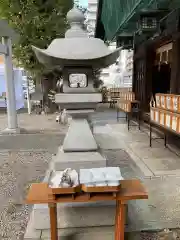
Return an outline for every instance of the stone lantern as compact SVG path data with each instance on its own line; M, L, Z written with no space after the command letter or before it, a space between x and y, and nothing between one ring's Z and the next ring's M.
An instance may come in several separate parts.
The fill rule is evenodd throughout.
M56 103L60 104L60 107L66 109L68 113L72 115L73 119L70 124L69 128L62 147L60 147L57 154L53 158L50 167L43 182L50 182L51 175L52 171L60 171L69 168L74 169L79 172L80 169L106 167L106 159L97 151L98 147L90 128L87 119L88 115L94 111L98 102L102 101L101 94L97 93L93 87L93 72L98 69L107 67L115 62L119 55L119 49L113 52L111 52L102 40L88 37L86 32L82 30L82 24L84 20L83 14L78 9L74 8L66 15L71 27L67 32L64 39L55 39L46 50L42 50L35 47L33 49L40 62L51 67L57 68L61 70L63 74L63 93L58 93L55 97ZM100 224L101 226L108 225L112 225L114 221L114 212L115 206L109 203L108 207L104 202L97 207L92 207L92 203L85 208L81 208L79 203L74 203L65 205L59 204L57 213L62 215L58 221L58 228L75 229L76 227L86 229L87 226L92 227ZM33 239L38 229L45 230L50 229L50 224L48 216L48 206L35 206L32 213L32 218L27 226L31 228L31 231L26 230L25 239ZM42 237L38 234L38 239ZM104 219L108 220L104 223ZM108 213L108 218L106 217Z
M67 13L67 19L70 25L70 29L66 31L65 38L54 39L47 49L43 50L33 46L33 49L39 61L45 65L59 69L62 71L63 79L63 93L59 93L55 95L55 102L60 105L60 109L66 109L67 113L73 117L67 134L64 141L63 148L63 152L83 152L96 151L98 148L91 131L87 120L88 114L93 112L95 110L97 103L102 102L102 95L94 90L93 83L94 79L93 72L96 70L107 67L115 62L119 55L119 49L117 49L113 52L109 50L102 40L94 38L88 38L87 32L83 30L84 14L75 7Z

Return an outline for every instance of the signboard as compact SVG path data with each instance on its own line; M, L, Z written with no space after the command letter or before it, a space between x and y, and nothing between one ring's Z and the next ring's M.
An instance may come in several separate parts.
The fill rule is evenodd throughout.
M87 76L84 74L70 74L69 77L69 87L74 88L83 88L87 87Z
M18 69L14 69L13 71L14 75L15 86L16 104L16 110L20 109L24 107L24 98L23 94L22 79L22 70ZM6 102L6 83L4 70L4 66L2 64L0 67L0 108L5 108L7 107Z

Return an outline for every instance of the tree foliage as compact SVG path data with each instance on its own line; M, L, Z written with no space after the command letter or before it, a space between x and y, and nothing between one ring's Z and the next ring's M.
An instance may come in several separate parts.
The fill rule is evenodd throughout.
M23 67L27 70L37 75L43 73L45 69L37 60L32 50L31 46L34 45L40 48L46 48L51 42L54 38L64 37L65 29L67 28L66 15L68 11L72 8L73 4L73 0L0 0L0 18L8 20L9 23L19 35L19 42L15 43L13 47L13 55L17 61L19 65Z

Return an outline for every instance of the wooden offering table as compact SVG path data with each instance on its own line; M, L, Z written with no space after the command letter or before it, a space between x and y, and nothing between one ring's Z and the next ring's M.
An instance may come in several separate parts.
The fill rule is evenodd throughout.
M66 195L60 194L62 195L56 195L52 193L52 189L46 183L32 184L32 185L27 196L26 201L29 204L43 204L47 203L49 207L50 218L51 234L51 240L58 240L57 223L57 203L76 202L87 202L110 201L116 201L116 205L115 228L115 240L124 240L124 235L125 213L125 207L128 200L147 199L148 195L143 186L139 180L121 180L121 187L119 191L115 194L109 193L95 193L89 194L85 192L81 191L75 194Z

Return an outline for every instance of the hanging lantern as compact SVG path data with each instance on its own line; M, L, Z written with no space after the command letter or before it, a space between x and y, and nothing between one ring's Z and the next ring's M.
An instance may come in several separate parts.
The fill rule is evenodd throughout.
M137 27L139 34L144 33L148 34L149 33L151 34L156 32L159 28L159 21L157 16L157 12L153 11L154 12L149 12L143 11L145 12L141 13L139 20L137 24Z
M133 35L126 34L122 34L118 36L117 37L117 47L123 47L123 49L132 49L133 47Z

